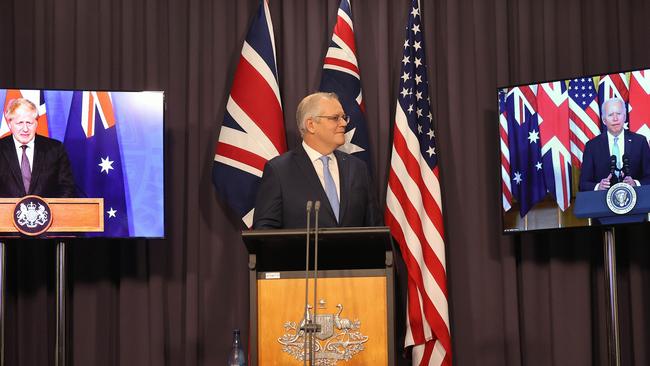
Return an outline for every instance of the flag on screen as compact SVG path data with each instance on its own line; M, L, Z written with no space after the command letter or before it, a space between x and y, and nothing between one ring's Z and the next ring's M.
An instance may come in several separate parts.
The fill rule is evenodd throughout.
M501 156L501 167L502 189L502 200L503 208L505 212L509 211L512 206L512 195L510 177L510 155L508 141L508 126L506 108L506 99L507 89L500 89L498 93L499 103L500 142Z
M88 236L129 236L129 224L127 210L123 167L120 148L118 143L117 126L118 122L115 117L111 96L109 92L81 91L74 91L65 135L64 144L67 151L79 193L83 197L104 197L104 233L89 233Z
M272 158L286 151L286 145L282 106L279 89L273 29L267 1L261 0L257 13L250 27L244 43L227 103L223 122L216 145L212 174L213 182L220 197L232 209L239 214L246 226L250 228L252 224L255 200L265 163Z
M582 163L585 144L591 139L600 134L600 114L597 93L594 87L594 83L591 77L586 78L572 79L569 82L569 114L570 134L572 161L574 166L580 168Z
M545 183L548 190L554 195L556 202L561 210L565 211L570 205L571 188L571 165L568 98L566 84L563 80L554 82L543 83L538 86L537 101L538 125L540 129L540 135L542 147L543 169L545 176Z
M514 87L508 93L506 99L506 109L508 125L508 136L510 151L510 160L511 182L513 197L519 202L520 216L524 217L533 206L544 198L547 192L545 180L541 150L541 145L536 102L537 85L529 86Z
M631 131L644 135L648 141L650 138L650 70L632 71L630 79L629 104L629 127Z
M403 52L399 92L397 100L392 151L386 202L386 222L399 245L408 273L407 326L405 347L412 347L413 365L452 365L451 346L447 293L444 236L438 162L428 90L423 36L421 26L421 16L417 0L412 0L410 7Z
M43 136L50 137L48 125L46 105L43 91L39 90L29 90L7 89L6 91L3 111L5 111L8 104L11 100L22 98L28 99L36 105L38 110L39 116L37 120L38 122L36 133ZM2 119L0 123L0 137L4 137L10 134L9 128L3 112Z
M356 54L356 50L350 0L341 0L337 15L337 21L333 31L332 38L324 61L320 87L320 91L333 92L337 94L346 114L351 117L350 122L346 127L345 144L338 149L363 159L370 167L369 141L367 127L365 120L365 106L363 100L359 69Z

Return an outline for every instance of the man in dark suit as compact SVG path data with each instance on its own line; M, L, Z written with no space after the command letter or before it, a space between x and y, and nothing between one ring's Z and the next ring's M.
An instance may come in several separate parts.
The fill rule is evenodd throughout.
M253 228L298 228L306 226L306 201L320 201L319 227L362 226L376 226L381 224L381 218L373 192L367 167L363 161L349 154L336 150L345 143L345 127L349 121L335 93L315 93L304 98L298 106L297 117L298 128L303 138L303 143L294 149L271 160L266 164L257 196L253 224Z
M624 101L617 98L606 100L602 105L601 118L607 129L607 133L602 133L587 142L584 152L579 185L580 191L601 190L606 190L610 188L612 178L620 180L633 186L650 184L650 148L645 137L624 129L626 118L626 110ZM616 168L618 176L613 177L611 173L611 156L616 156ZM629 161L626 165L629 170L626 175L624 171L624 160Z
M23 98L11 100L7 106L5 117L12 135L0 139L0 197L21 197L27 195L38 195L44 197L75 197L75 183L66 151L61 142L45 137L36 134L38 113L37 107L30 101Z

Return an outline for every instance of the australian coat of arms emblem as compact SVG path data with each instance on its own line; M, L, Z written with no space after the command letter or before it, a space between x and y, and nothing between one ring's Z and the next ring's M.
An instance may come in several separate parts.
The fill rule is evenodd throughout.
M39 235L47 230L50 226L52 222L51 212L48 204L41 198L37 196L27 196L17 202L14 211L14 226L23 234L32 236Z
M363 335L360 331L361 323L358 319L352 320L341 317L343 306L338 304L336 313L330 314L318 314L314 316L314 322L319 325L319 330L314 335L314 349L315 353L313 365L324 366L331 366L336 365L338 361L347 361L360 352L364 350L364 345L368 340L368 336ZM305 352L305 333L304 329L305 319L301 323L290 321L284 323L285 333L277 340L282 346L282 350L298 360L302 361L309 358L309 352Z

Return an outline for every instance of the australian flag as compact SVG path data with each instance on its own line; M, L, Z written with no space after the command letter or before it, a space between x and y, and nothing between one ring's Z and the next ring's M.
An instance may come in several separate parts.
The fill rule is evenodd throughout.
M75 91L73 95L70 110L64 141L70 160L80 197L104 197L104 233L87 234L93 236L100 236L121 237L129 235L128 217L126 207L124 176L120 151L118 143L117 128L110 92Z
M369 141L367 127L365 120L365 106L363 100L359 69L356 56L356 47L352 19L351 6L349 0L341 0L336 22L328 51L324 60L320 87L321 91L336 93L345 112L351 119L346 128L345 144L338 149L363 159L370 168Z
M524 217L535 204L543 199L547 192L542 161L540 132L538 124L538 116L536 110L536 86L513 87L508 93L506 99L506 112L508 124L508 134L510 157L511 186L513 195L519 203L521 217Z

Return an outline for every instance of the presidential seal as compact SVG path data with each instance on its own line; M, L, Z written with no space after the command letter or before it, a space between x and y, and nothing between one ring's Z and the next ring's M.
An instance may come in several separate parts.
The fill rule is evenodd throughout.
M40 197L31 195L33 196L26 196L16 203L14 210L14 218L13 223L17 230L22 233L29 236L36 236L41 234L49 228L52 222L52 217L49 205Z
M636 192L633 187L626 183L622 182L614 185L608 190L606 197L606 203L610 210L615 213L620 215L628 213L635 207L637 199Z

